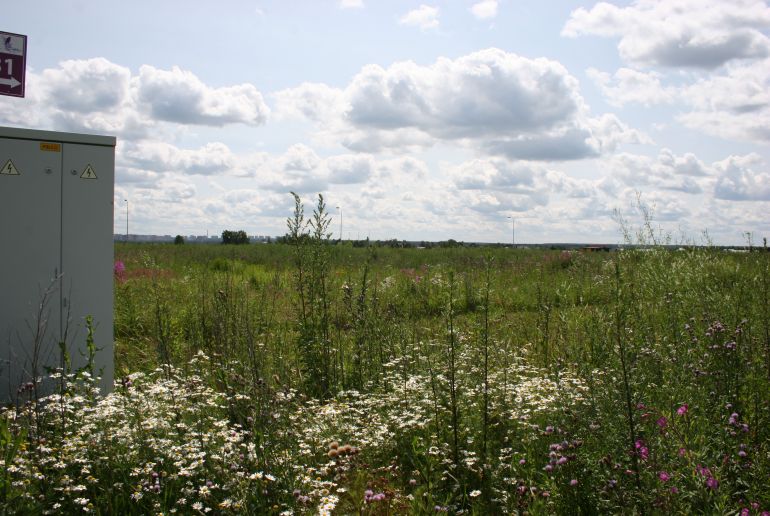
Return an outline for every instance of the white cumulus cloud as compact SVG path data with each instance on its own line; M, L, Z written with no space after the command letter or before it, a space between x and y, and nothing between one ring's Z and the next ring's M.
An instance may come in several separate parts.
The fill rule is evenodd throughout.
M757 170L757 166L765 165L762 158L755 153L742 156L731 156L713 165L718 174L714 193L716 198L735 201L770 201L770 173Z
M438 18L439 12L439 8L422 4L418 8L410 11L404 15L399 19L399 23L403 25L416 26L423 30L433 29L439 27L439 22Z
M307 84L277 93L282 113L300 114L318 123L320 131L339 136L337 140L350 149L362 152L375 152L387 148L406 149L431 145L438 141L456 141L486 152L518 159L565 160L592 156L613 148L619 143L644 141L645 137L627 127L612 114L591 118L580 92L577 80L558 62L542 58L530 59L497 49L487 49L454 59L440 58L432 65L422 66L410 61L396 63L386 68L376 65L366 65L344 89L335 89L323 84Z
M482 0L472 5L470 9L471 13L478 19L487 19L494 18L497 14L498 4L498 0Z
M146 110L156 119L172 122L219 126L235 123L258 125L265 123L270 111L265 103L261 94L252 84L246 84L217 88L212 88L206 85L191 72L173 66L171 70L161 70L144 64L140 69L138 80L137 95L140 106Z
M622 7L606 2L599 2L590 9L581 7L572 12L562 31L562 36L573 37L588 34L609 37L619 37L618 49L622 58L630 62L646 65L711 69L736 59L761 58L770 55L770 39L761 31L770 27L770 7L761 0L636 0L630 5Z
M724 72L703 78L693 84L682 89L682 99L691 107L691 111L682 114L677 118L688 127L721 137L740 141L749 140L764 143L770 142L770 58L751 64L739 64L727 66Z
M661 84L662 74L655 72L643 72L628 68L620 68L612 75L590 67L586 73L599 87L603 95L611 105L619 107L631 103L640 104L646 106L673 102L676 98L677 92L675 87L665 87Z

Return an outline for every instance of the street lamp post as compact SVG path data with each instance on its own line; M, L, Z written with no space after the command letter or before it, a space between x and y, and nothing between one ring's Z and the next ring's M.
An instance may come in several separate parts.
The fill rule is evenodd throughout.
M512 220L512 246L515 247L515 218L512 216L508 216L506 217Z
M128 242L129 234L129 203L128 199L123 199L126 203L126 239L125 237L126 242Z
M342 207L340 206L336 206L340 213L340 242L342 241L343 237L343 216Z

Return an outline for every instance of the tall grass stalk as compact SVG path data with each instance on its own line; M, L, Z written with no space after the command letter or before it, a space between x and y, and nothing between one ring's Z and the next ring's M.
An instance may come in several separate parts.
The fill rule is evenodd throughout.
M642 488L640 474L639 462L637 450L637 434L634 417L633 397L629 380L628 354L626 348L625 329L625 309L626 301L623 294L620 260L614 260L615 282L614 330L616 348L620 359L624 398L626 411L626 422L629 434L629 446L637 490L641 493ZM644 512L643 507L640 512Z

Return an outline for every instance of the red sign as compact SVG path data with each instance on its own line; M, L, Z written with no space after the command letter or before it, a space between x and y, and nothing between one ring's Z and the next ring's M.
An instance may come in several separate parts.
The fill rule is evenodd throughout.
M0 32L0 95L6 95L20 97L24 97L25 92L26 55L27 43L27 36L12 33Z

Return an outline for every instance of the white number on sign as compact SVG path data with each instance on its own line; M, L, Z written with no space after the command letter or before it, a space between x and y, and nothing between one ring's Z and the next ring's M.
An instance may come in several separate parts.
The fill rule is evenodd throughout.
M11 76L13 75L12 68L13 60L9 59L6 59L5 61L7 65L8 69L8 75Z

